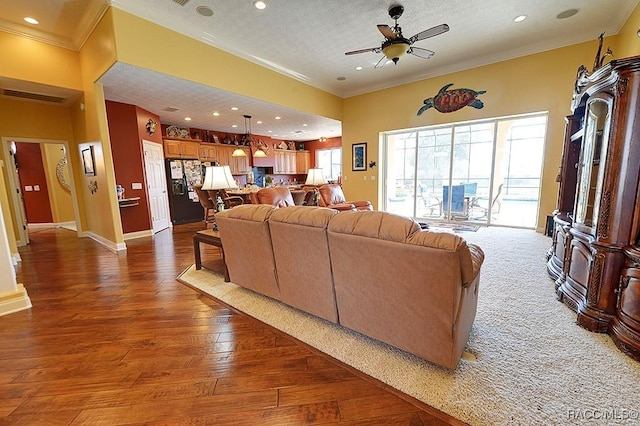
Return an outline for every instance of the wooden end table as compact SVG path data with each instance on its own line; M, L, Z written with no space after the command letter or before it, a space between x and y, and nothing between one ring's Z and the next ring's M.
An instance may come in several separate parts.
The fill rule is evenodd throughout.
M220 248L222 253L222 258L224 266L224 282L230 282L229 274L224 257L224 251L220 237L219 231L215 230L202 230L196 232L193 237L195 264L196 270L200 270L202 266L200 247L200 243L212 245Z

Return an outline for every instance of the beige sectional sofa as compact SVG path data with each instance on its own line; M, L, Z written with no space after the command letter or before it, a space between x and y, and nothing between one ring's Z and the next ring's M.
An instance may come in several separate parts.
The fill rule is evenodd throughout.
M454 234L422 230L414 220L390 213L369 211L338 212L327 208L299 206L280 208L267 205L242 205L216 215L231 282L276 299L294 307L407 351L436 364L452 369L456 367L466 344L476 313L480 270L484 257L482 250Z

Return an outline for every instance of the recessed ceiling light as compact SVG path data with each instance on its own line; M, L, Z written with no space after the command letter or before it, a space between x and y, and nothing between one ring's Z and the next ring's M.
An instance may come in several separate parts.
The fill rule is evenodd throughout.
M234 124L230 127L235 128L239 127L237 126L239 125Z
M273 133L272 130L268 130L268 133Z
M280 116L276 116L275 118L276 120L280 120L282 118Z
M579 9L569 9L560 13L555 17L558 19L565 19L575 15L579 12Z
M31 24L33 24L35 25L39 24L39 21L34 18L30 17L25 17L24 20L25 21Z
M363 69L363 67L361 66L357 66L356 65L355 70L359 71Z
M305 123L301 125L304 127L306 127L309 126Z
M187 121L191 121L191 118L189 117L185 117L184 120Z
M218 116L221 114L218 112L213 112L212 115L217 117Z
M213 12L209 7L200 5L196 8L196 12L203 16L207 17L211 17L213 14Z
M337 77L338 82L339 81L343 81L346 80L346 77L340 76L341 77Z
M255 122L258 124L262 124L264 122L260 121Z
M261 10L266 8L266 4L265 2L260 0L257 0L253 3L256 8Z
M521 22L527 19L527 16L525 15L520 15L515 18L514 17L514 22Z
M231 107L231 110L236 111L238 110L238 107Z

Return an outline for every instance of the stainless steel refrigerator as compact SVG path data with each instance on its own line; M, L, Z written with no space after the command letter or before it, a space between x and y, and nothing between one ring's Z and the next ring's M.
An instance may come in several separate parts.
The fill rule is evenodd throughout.
M166 159L166 169L168 185L168 191L171 219L173 224L179 224L199 221L203 219L203 210L193 186L202 184L203 177L202 166L201 162L197 159Z

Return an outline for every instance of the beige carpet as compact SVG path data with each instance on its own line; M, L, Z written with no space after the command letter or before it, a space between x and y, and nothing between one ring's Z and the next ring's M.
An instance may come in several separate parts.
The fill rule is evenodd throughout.
M529 230L482 227L478 232L466 232L459 235L485 249L486 259L482 269L478 312L467 348L478 360L462 360L455 371L449 371L397 350L223 281L219 275L205 270L197 271L192 267L181 276L182 280L258 319L273 326L370 375L422 401L472 425L538 424L544 425L591 424L638 424L640 413L640 364L620 352L606 335L591 333L575 325L575 314L555 299L553 282L547 275L544 255L551 242L550 238Z

